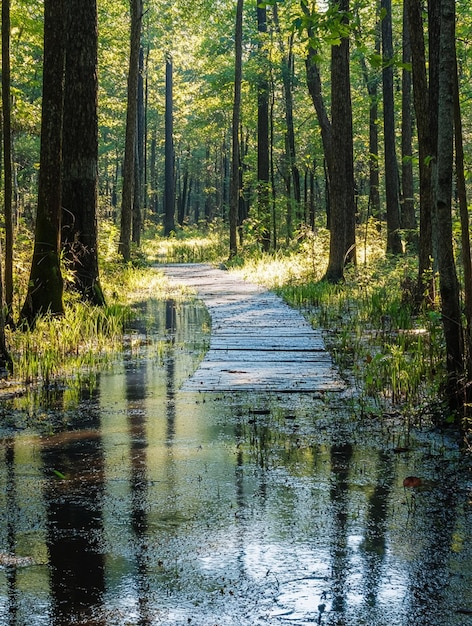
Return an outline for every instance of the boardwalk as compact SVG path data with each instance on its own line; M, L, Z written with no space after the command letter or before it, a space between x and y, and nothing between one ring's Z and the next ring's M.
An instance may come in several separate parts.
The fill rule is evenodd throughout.
M157 266L173 282L192 287L208 308L212 322L210 348L200 366L184 385L182 389L192 391L253 391L308 392L339 391L345 387L332 365L331 357L325 349L320 330L314 330L299 312L289 307L277 296L258 286L243 280L226 271L202 264L180 265Z

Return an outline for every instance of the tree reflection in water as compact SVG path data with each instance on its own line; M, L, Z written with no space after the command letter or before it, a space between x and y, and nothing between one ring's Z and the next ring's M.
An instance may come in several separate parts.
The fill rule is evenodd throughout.
M354 422L348 408L324 398L297 395L195 394L178 390L202 354L199 329L206 319L199 306L170 301L149 312L151 333L167 344L164 353L157 356L150 340L142 353L126 360L119 369L102 374L92 395L87 392L72 410L59 393L46 410L66 427L45 438L29 431L9 433L1 440L3 462L0 466L0 626L62 626L76 624L92 626L161 625L282 626L305 623L346 626L463 626L472 607L472 524L467 473L462 471L457 445L443 437L410 434L410 452L396 455L391 449L392 438L374 424ZM415 507L406 506L402 480L413 472L423 478L425 489L418 490Z

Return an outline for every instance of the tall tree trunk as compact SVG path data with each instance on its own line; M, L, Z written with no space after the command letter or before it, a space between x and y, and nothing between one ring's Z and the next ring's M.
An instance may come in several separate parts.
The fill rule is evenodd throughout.
M356 261L355 242L355 209L353 149L352 109L350 87L350 48L348 36L343 36L339 45L332 46L331 89L333 167L333 174L330 187L332 227L330 245L330 256L325 278L333 283L342 279L344 274L344 267L347 263ZM342 0L339 4L339 10L343 12L342 23L348 25L349 0ZM341 251L339 251L336 239L332 233L344 233Z
M369 71L367 63L364 54L360 54L359 59L362 73L369 97L369 193L368 210L369 214L378 219L381 219L380 194L379 163L379 143L378 120L378 95L379 77L377 71ZM380 24L377 11L374 46L376 55L380 56L381 43L380 30ZM356 31L356 37L360 38L361 34L360 26ZM359 15L356 15L356 22L360 22Z
M258 106L257 119L257 170L258 218L262 226L261 239L262 246L265 251L270 250L271 238L271 225L269 205L269 176L270 172L269 149L269 95L268 62L265 36L267 32L267 12L266 7L257 5L257 21L259 37L259 46L260 64L257 91Z
M349 36L343 36L339 45L333 45L331 49L331 123L328 117L322 96L320 72L317 63L317 52L309 42L306 64L308 88L316 111L320 127L326 163L330 204L329 222L330 234L330 247L328 267L324 278L331 282L338 282L344 278L344 266L349 262L355 262L355 219L352 110L350 87ZM349 0L343 0L338 4L343 25L348 24ZM307 28L309 39L313 42L313 33L310 23L313 17L309 12L306 3L301 4L307 18Z
M237 0L236 12L235 35L235 69L233 110L232 119L232 143L230 187L229 228L230 239L229 246L229 253L230 259L237 254L238 248L237 238L240 196L241 191L240 184L240 151L239 128L241 104L242 64L242 42L243 0Z
M418 140L419 168L419 209L420 225L419 234L418 287L418 301L422 301L425 290L425 278L428 274L431 266L432 248L432 232L433 192L431 160L436 151L434 137L431 132L430 119L437 116L431 114L432 104L428 85L426 55L424 39L422 14L420 4L415 0L405 0L412 55L412 68L413 98L416 120ZM432 298L433 288L431 280L428 290Z
M165 108L165 165L164 188L164 236L167 237L175 230L175 196L174 153L173 130L173 61L169 54L166 59L166 85Z
M131 257L131 244L135 175L137 120L137 105L139 70L139 56L141 41L141 30L143 10L143 0L130 0L131 18L130 41L130 51L128 77L128 89L127 104L125 149L123 171L123 181L120 237L119 250L125 262L129 261Z
M104 297L99 280L97 228L98 152L98 126L97 103L98 94L97 61L98 36L97 27L97 0L69 0L66 4L66 49L63 130L62 242L62 246L68 263L74 274L74 287L84 300L97 305L104 305Z
M132 224L132 240L139 248L141 241L141 234L143 223L143 212L145 192L145 109L144 86L144 51L142 46L140 46L139 59L138 84L137 105L137 123L136 146L135 178L134 189L133 213Z
M5 231L5 301L7 308L7 320L11 322L13 299L13 169L12 146L11 113L11 83L10 60L10 0L3 0L2 5L2 94L3 128L4 186L4 209Z
M285 110L286 131L287 135L286 142L286 157L292 179L294 200L298 208L301 201L300 178L299 170L296 161L296 149L293 110L293 43L294 37L293 32L289 39L288 50L286 50L281 37L281 32L279 20L277 3L273 5L273 16L276 30L279 37L279 48L282 58L281 64Z
M414 189L412 155L412 123L411 72L407 67L411 62L411 47L407 19L407 7L405 2L403 8L403 45L402 60L403 64L402 77L402 128L401 132L402 142L401 146L402 154L402 165L401 222L402 227L406 232L406 239L409 244L416 247L418 239L417 235L414 199Z
M398 183L399 179L395 143L394 89L393 80L393 52L392 23L391 0L381 0L381 8L384 14L382 21L382 47L383 67L382 76L383 98L384 140L385 173L386 206L387 228L387 252L393 254L399 254L403 251L400 233L400 208Z
M156 218L158 213L158 184L156 156L157 140L157 132L153 128L152 132L150 152L150 161L149 166L150 170L149 174L150 180L150 187L149 208L152 218Z
M39 315L60 315L64 314L63 301L63 282L60 264L61 188L62 154L62 127L64 84L64 19L63 0L44 0L44 49L40 165L38 185L38 197L34 249L26 299L20 314L20 321L32 326Z
M462 378L464 369L461 313L459 297L459 288L455 268L451 209L452 199L453 167L454 85L455 59L455 0L441 0L441 21L439 75L438 141L436 188L436 219L437 259L440 285L442 318L446 345L448 379L447 396L453 408L461 407L460 387L464 382Z
M461 238L462 258L464 277L464 305L466 324L466 348L467 370L467 381L469 385L472 380L472 266L470 232L470 226L464 165L463 129L459 93L459 86L457 66L457 56L455 60L454 83L454 122L455 144L456 166L456 180L461 226Z

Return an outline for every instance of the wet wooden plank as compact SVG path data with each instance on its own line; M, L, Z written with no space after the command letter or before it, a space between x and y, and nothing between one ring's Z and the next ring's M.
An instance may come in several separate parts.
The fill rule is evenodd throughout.
M183 390L194 391L253 391L308 392L341 391L344 385L333 365L319 329L313 329L300 313L287 305L277 296L258 286L243 280L232 273L202 264L179 264L175 265L157 265L157 269L163 271L171 281L192 288L207 306L212 320L210 347L198 369L183 385Z

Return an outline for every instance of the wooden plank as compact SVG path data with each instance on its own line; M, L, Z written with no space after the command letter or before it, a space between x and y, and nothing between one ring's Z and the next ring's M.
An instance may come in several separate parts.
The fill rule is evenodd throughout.
M212 332L209 350L197 370L184 384L182 389L189 391L248 391L307 392L340 391L346 387L333 366L331 358L325 347L321 331L312 328L299 312L289 307L277 296L256 285L246 282L232 273L201 264L187 265L160 265L155 267L163 271L172 281L193 288L208 308L212 321Z

